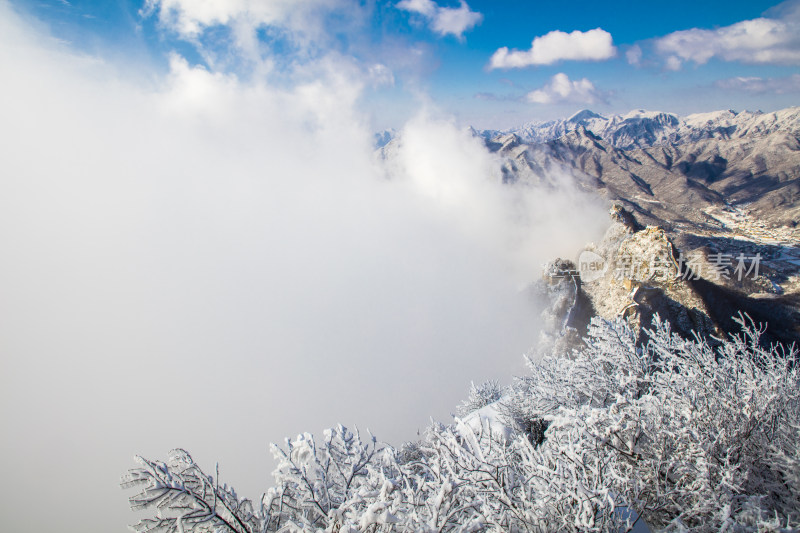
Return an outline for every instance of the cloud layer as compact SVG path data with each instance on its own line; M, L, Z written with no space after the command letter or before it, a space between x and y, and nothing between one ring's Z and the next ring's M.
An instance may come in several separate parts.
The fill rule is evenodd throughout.
M309 17L314 12L329 12L335 9L346 7L356 9L356 5L349 5L348 0L204 0L200 1L190 0L146 0L143 12L156 12L162 24L186 37L196 37L208 27L244 23L255 26L286 26L295 31L302 31L310 22Z
M800 11L796 10L797 2L787 2L779 12L780 18L762 17L711 30L696 28L675 32L655 40L655 48L665 59L666 69L679 70L685 61L703 65L713 58L722 60L758 64L800 65Z
M616 49L613 45L611 34L599 28L587 32L575 31L568 33L557 31L552 31L542 36L534 38L530 50L524 51L514 50L504 47L497 50L490 59L489 68L494 69L522 68L537 65L549 65L563 60L590 61L599 61L609 59L616 54Z
M603 100L603 96L595 87L593 83L586 78L578 80L570 80L568 76L564 73L558 73L552 77L550 81L541 88L530 92L525 96L525 100L531 103L542 104L557 104L561 103L592 104Z
M402 0L395 5L399 9L418 14L425 18L433 31L440 35L444 36L449 34L462 39L464 33L480 23L483 18L482 14L472 11L464 0L460 0L460 5L456 8L442 7L432 0Z
M243 60L247 65L245 69L237 68L231 69L262 74L271 70L274 64L266 59L277 59L284 61L304 62L311 57L346 46L337 36L348 32L353 33L364 21L366 8L355 0L146 0L140 15L157 17L161 30L193 44L207 64L220 68L229 64L239 68ZM280 53L278 59L259 34L263 30L272 40L283 42L279 49L297 49L304 53L295 55Z
M317 59L310 79L278 86L193 66L176 54L165 77L125 80L112 65L73 53L29 28L0 2L0 69L15 73L0 85L1 142L5 154L0 163L0 308L2 371L0 378L3 472L0 507L6 529L20 533L74 529L89 533L121 530L135 519L115 483L135 453L158 457L174 446L185 446L208 468L218 459L223 479L253 498L270 483L267 442L340 423L359 425L394 443L413 438L432 416L446 420L473 380L506 379L521 367L523 354L536 338L536 309L521 289L539 275L542 261L571 255L587 241L597 239L607 218L602 210L576 191L502 186L498 163L479 141L434 113L422 114L405 126L388 164L374 156L369 121L357 108L365 79L336 56ZM194 12L198 24L225 18L224 12Z
M742 91L757 94L763 94L767 93L778 94L796 93L800 91L800 74L795 74L790 76L778 78L739 77L716 81L714 86L727 90Z

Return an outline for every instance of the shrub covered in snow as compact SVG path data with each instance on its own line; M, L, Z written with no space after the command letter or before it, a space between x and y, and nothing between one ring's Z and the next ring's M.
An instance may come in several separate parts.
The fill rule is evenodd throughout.
M485 406L495 402L501 399L503 395L503 389L496 380L489 380L477 386L472 382L468 397L457 407L457 414L460 416L465 416Z
M498 433L491 424L476 424L457 418L452 425L432 425L422 440L395 449L340 426L325 433L321 442L307 434L272 450L278 460L275 485L255 504L201 471L185 451L174 452L166 463L138 459L141 466L124 477L123 486L142 485L142 491L130 499L134 509L155 507L158 513L134 526L137 531L212 531L246 533L273 531L629 531L646 523L656 531L796 531L800 526L800 394L797 353L778 347L766 351L758 343L762 330L742 319L743 332L713 349L703 340L688 341L670 333L669 325L656 320L646 345L637 345L635 333L622 321L612 322L594 319L585 346L568 357L549 356L530 363L530 375L519 379L501 402L518 420L539 421L539 438L509 418L516 431Z

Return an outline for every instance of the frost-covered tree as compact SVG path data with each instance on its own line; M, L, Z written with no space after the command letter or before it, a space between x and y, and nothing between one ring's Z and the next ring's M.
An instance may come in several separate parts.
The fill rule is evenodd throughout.
M204 473L184 449L171 450L167 462L152 461L136 456L140 468L132 470L123 478L121 483L124 488L142 486L142 491L129 499L133 510L153 508L157 511L155 517L143 519L131 529L138 532L181 533L187 531L227 531L239 533L251 533L263 531L262 527L268 517L263 508L256 510L250 500L240 498L233 489L224 485L220 486L219 481Z
M275 528L286 527L293 529L324 529L328 524L337 522L345 515L364 515L367 511L382 514L385 521L392 521L385 509L367 505L370 495L384 487L385 479L374 467L376 455L383 451L372 436L364 443L358 431L352 432L340 425L336 428L325 431L323 440L319 445L311 434L300 435L293 441L287 439L284 449L272 444L273 454L279 463L275 472L277 487L270 490L263 498L265 505L271 510L270 516Z
M471 384L468 396L457 408L457 415L462 416L467 415L485 406L500 400L504 393L503 389L496 380L490 380L476 386L474 382Z
M758 342L763 330L742 318L743 332L713 348L701 339L687 340L674 335L667 324L656 320L646 345L636 344L636 334L622 321L593 320L584 347L568 357L548 356L530 363L530 375L520 378L495 406L510 430L502 431L473 412L449 425L433 424L421 440L394 450L340 426L325 433L321 443L307 434L272 450L278 460L275 485L255 505L201 471L185 451L176 451L165 464L139 459L141 467L126 475L123 485L143 485L143 491L131 498L133 508L156 508L156 515L135 525L136 531L210 531L246 533L273 531L537 531L632 531L646 523L656 531L797 531L800 526L800 391L796 352L779 347L764 349ZM538 422L538 438L532 438L533 429L523 421Z
M800 525L800 496L788 467L798 457L796 443L800 437L800 398L796 353L776 347L767 351L758 343L762 330L740 318L743 333L724 342L716 350L700 339L688 341L670 332L669 325L656 320L647 345L637 347L635 334L624 321L612 322L594 320L585 347L570 358L547 358L531 364L531 375L518 381L512 400L550 421L545 441L548 448L563 434L573 435L563 443L609 461L603 485L624 498L656 529L706 531L787 527Z

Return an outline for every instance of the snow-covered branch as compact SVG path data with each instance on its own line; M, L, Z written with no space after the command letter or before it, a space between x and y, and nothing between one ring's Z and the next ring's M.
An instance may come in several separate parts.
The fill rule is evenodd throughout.
M687 340L672 333L668 324L656 318L645 345L624 321L593 320L584 347L567 356L553 354L530 363L530 374L520 378L498 399L501 389L491 382L475 388L452 425L433 424L421 440L395 449L340 426L325 432L321 442L307 433L272 449L278 463L275 486L263 496L259 508L199 469L186 451L174 450L166 463L137 459L142 466L125 476L123 486L142 485L144 490L130 499L133 509L155 508L156 515L134 526L135 531L171 533L197 531L249 533L283 531L375 532L382 531L517 531L550 532L647 531L647 527L665 531L796 531L800 526L800 384L797 351L780 346L765 349L760 343L761 328L741 315L742 333L712 347L701 339Z

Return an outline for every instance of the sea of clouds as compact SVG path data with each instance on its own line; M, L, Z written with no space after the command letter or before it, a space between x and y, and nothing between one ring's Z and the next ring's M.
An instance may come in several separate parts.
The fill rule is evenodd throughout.
M542 262L574 254L602 233L607 220L602 206L565 184L561 190L502 185L498 160L462 126L426 105L404 125L387 161L375 155L369 118L359 107L373 74L342 57L321 57L288 83L194 66L175 53L165 73L125 72L125 65L74 50L0 2L0 98L0 396L2 483L0 511L7 531L120 531L135 520L117 483L135 453L157 458L173 447L186 447L209 472L219 460L222 478L255 499L271 483L268 444L305 431L316 433L339 422L366 430L395 445L414 438L433 418L446 421L473 381L509 378L524 371L522 354L536 341L538 309L523 288L539 277Z

